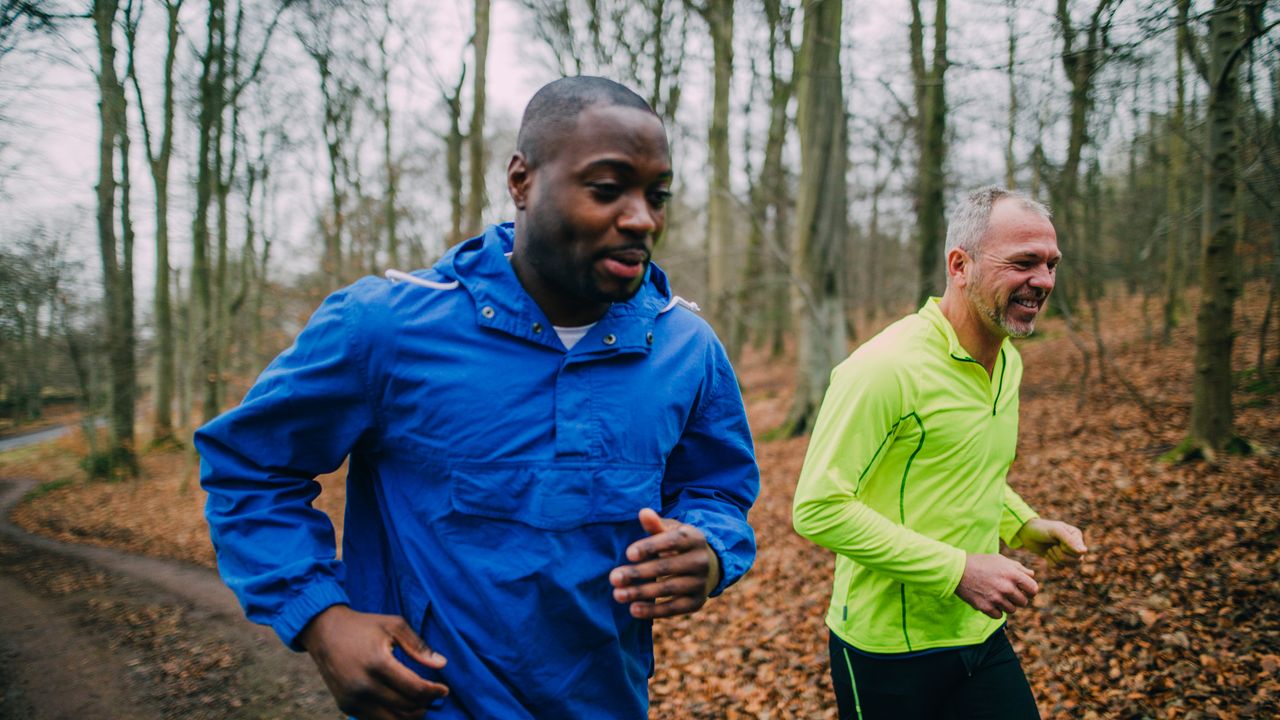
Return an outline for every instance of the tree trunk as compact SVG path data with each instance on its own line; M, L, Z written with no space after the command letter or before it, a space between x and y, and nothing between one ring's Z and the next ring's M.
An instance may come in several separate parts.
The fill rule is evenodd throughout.
M1071 19L1067 0L1058 0L1056 14L1063 42L1062 65L1071 87L1067 154L1056 188L1056 222L1060 243L1066 251L1074 252L1078 260L1073 264L1079 268L1089 268L1092 249L1085 241L1085 235L1080 230L1082 223L1079 196L1079 175L1083 151L1089 140L1089 124L1095 79L1105 60L1104 53L1108 46L1107 36L1113 0L1098 0L1085 31L1086 39L1084 47L1077 47L1077 31ZM1070 277L1059 277L1059 292L1070 300L1074 290ZM1087 282L1092 281L1086 274L1081 277Z
M1235 270L1235 197L1238 167L1236 130L1238 95L1236 64L1240 34L1239 3L1235 0L1216 0L1209 22L1209 95L1205 141L1204 212L1202 239L1201 302L1198 310L1192 410L1186 450L1198 451L1210 459L1218 452L1239 447L1234 431L1231 360L1234 337L1233 318L1234 302L1240 290Z
M845 321L838 280L840 251L847 238L847 138L840 55L842 0L818 0L806 5L802 45L797 70L799 107L797 119L801 148L801 176L797 201L795 240L791 249L796 280L794 314L798 322L798 346L797 387L785 430L794 435L809 432L827 387L830 371L846 354Z
M216 125L222 112L224 99L225 21L223 0L210 0L205 51L201 61L201 74L199 85L198 142L196 170L196 200L193 221L193 249L190 314L194 317L194 342L199 371L196 375L202 387L202 419L207 422L217 416L220 406L217 388L217 346L213 340L214 316L210 254L209 212L217 180L214 171L213 154L220 152L214 141Z
M1012 190L1017 188L1017 165L1015 151L1016 125L1018 106L1015 64L1017 53L1016 4L1010 0L1008 20L1008 47L1006 72L1008 88L1007 133L1005 152L1005 187Z
M468 139L470 180L467 200L466 223L468 237L477 234L482 230L482 214L487 202L485 186L485 139L484 134L486 105L486 71L489 36L490 0L475 0L475 35L473 40L475 67L473 78L473 109Z
M789 319L788 212L790 203L783 154L789 122L787 111L794 89L794 79L782 75L783 53L794 55L788 33L791 10L784 8L780 0L765 0L765 12L769 35L769 123L765 142L763 162L755 185L756 197L752 199L753 231L756 247L742 276L743 294L756 299L755 316L760 319L754 341L767 347L776 357L782 353Z
M333 87L338 81L334 79L330 66L331 59L326 50L313 53L319 73L323 105L323 130L328 162L328 180L331 198L331 217L326 230L323 269L333 286L340 284L343 263L344 193L341 185L342 149L342 111L339 106L342 89Z
M386 23L378 40L378 47L380 63L380 77L382 93L381 102L381 115L383 135L383 154L385 181L384 220L386 239L387 263L389 267L396 268L400 267L400 257L397 233L397 199L399 170L393 153L392 116L389 97L390 93L390 65L386 45L386 37L392 25L392 20L389 0L383 6Z
M1273 311L1280 299L1280 225L1272 224L1272 249L1271 266L1266 306L1263 319L1259 329L1259 346L1257 351L1255 368L1258 379L1265 380L1268 370L1266 364L1267 348L1270 327L1274 316ZM1277 365L1280 366L1280 356L1277 356Z
M916 202L916 215L918 250L919 288L917 300L919 304L940 291L941 263L945 239L944 167L945 163L946 105L944 78L948 63L946 56L946 0L935 0L934 43L931 65L925 66L923 43L923 26L920 9L920 0L912 0L911 42L913 75L916 84L918 156Z
M730 278L734 277L735 255L732 246L729 128L730 96L733 68L734 0L709 0L701 9L711 35L714 77L711 118L708 133L708 152L710 167L707 203L707 252L708 274L707 299L708 311L713 323L723 331L732 313Z
M215 125L214 175L216 179L217 239L214 273L214 315L212 340L215 360L214 382L219 408L226 402L225 370L228 366L230 350L229 267L229 239L230 221L228 200L238 164L239 139L238 134L238 102L231 98L229 103L224 103L224 114ZM230 74L233 84L238 78L238 41L241 17L237 16L234 33L236 38L230 54L232 68ZM230 157L226 158L222 149L227 108L230 112Z
M162 122L159 149L154 148L141 88L136 72L135 52L136 26L131 23L127 31L130 77L134 87L143 133L146 155L153 182L155 201L155 267L153 299L156 339L156 370L155 375L152 445L175 443L173 409L175 377L174 336L170 288L168 187L174 120L174 81L173 74L180 30L179 14L183 0L165 1L167 21L167 41L163 75Z
M110 424L109 471L136 474L136 460L134 454L134 405L136 381L134 374L132 324L132 277L125 277L132 270L131 237L125 237L124 258L119 257L115 229L115 198L117 186L114 165L116 149L126 132L123 87L115 70L114 26L118 10L117 0L95 0L93 10L99 62L98 73L100 135L99 148L99 174L97 186L97 218L99 247L103 270L104 302L106 310L106 341L110 381L109 412ZM125 232L131 234L132 230L127 211L121 215Z
M449 130L444 139L446 147L446 172L450 196L450 230L446 245L452 247L466 238L463 233L463 185L462 154L465 137L461 129L461 91L465 78L465 66L459 77L458 82L450 94L441 90L449 115Z
M1184 310L1182 279L1183 249L1185 245L1186 207L1184 189L1187 159L1187 145L1184 139L1185 127L1185 91L1184 58L1186 51L1186 26L1189 0L1179 0L1175 61L1175 102L1169 122L1168 139L1167 213L1169 233L1166 240L1167 244L1165 263L1162 343L1166 346L1171 344L1173 330L1179 323Z

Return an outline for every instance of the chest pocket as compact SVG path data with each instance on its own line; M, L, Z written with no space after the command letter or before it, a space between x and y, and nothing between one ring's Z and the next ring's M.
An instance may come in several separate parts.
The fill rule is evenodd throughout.
M587 524L633 520L642 507L660 509L662 468L658 466L623 464L535 463L503 462L478 464L466 463L455 465L451 471L451 504L456 511L470 515L515 521L546 530L570 530Z

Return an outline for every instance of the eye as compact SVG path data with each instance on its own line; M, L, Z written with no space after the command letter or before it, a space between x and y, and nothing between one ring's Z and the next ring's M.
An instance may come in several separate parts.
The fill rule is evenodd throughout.
M590 184L591 191L597 198L606 201L611 201L619 197L622 193L622 186L615 183L609 182L595 182Z
M663 208L668 202L673 194L669 191L665 190L656 190L649 193L649 202L656 208Z

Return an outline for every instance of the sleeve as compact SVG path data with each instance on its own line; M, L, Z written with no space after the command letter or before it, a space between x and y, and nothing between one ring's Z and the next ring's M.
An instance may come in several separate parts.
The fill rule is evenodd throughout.
M207 493L206 514L221 576L238 597L249 619L272 627L286 644L298 651L297 636L313 617L331 605L347 603L342 565L336 557L334 530L328 516L311 505L321 490L314 476L336 471L362 436L374 427L374 412L370 403L364 362L354 343L350 288L328 297L290 348L270 363L240 404L198 430L194 440L201 457L201 485Z
M707 373L708 382L676 446L668 457L663 483L663 515L700 528L719 561L722 577L710 595L715 596L742 577L754 562L756 551L755 535L746 518L759 492L759 475L753 443L737 381L726 354L718 341L712 340L713 349Z
M833 371L832 380L815 423L793 502L793 526L801 536L893 579L945 597L953 593L964 571L966 555L962 550L895 523L862 501L859 494L864 482L881 464L900 422L909 417L898 363L863 359L856 354Z
M1004 497L1000 525L1000 537L1009 548L1020 548L1022 544L1016 533L1030 520L1039 516L1006 482L1004 490Z

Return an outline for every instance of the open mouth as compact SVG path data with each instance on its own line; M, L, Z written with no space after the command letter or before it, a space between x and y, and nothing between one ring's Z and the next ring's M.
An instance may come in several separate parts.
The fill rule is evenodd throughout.
M634 248L616 250L603 254L598 262L607 273L616 277L629 280L639 277L644 273L646 264L649 258L648 252L642 249Z

